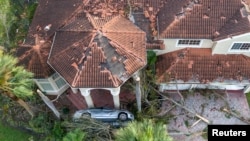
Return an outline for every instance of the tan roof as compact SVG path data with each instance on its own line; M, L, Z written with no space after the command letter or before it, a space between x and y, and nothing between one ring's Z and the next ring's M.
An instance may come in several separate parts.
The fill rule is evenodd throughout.
M202 83L206 83L211 82L215 80L221 81L228 80L235 80L240 81L245 80L249 80L250 76L250 68L249 64L250 62L250 58L243 55L211 55L211 49L206 49L188 48L158 56L158 60L156 65L157 79L158 82L168 82L175 79L180 80L186 81L191 80L198 80Z
M247 17L242 16L240 11L243 6L240 0L221 0L217 1L213 0L167 0L167 3L162 7L158 13L159 35L162 38L202 38L209 39L220 38L224 38L228 35L236 35L248 32L250 31L249 21ZM237 21L237 25L233 22L231 21ZM229 28L233 28L232 30Z
M48 61L51 66L73 87L89 87L93 88L112 87L117 87L119 86L128 79L137 71L146 65L146 40L145 33L124 17L118 15L116 16L113 15L104 17L97 17L87 13L87 14L82 13L82 17L76 17L58 31L56 32L51 51ZM77 26L72 26L72 25L80 24Z

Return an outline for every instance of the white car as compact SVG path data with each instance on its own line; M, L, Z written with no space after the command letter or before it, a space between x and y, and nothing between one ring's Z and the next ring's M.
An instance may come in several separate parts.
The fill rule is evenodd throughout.
M114 121L119 120L121 121L134 120L134 115L130 112L126 110L122 110L114 109L105 108L101 107L103 108L93 108L81 110L76 111L73 116L73 119L74 121L80 119L82 117L91 117L91 118L103 121Z

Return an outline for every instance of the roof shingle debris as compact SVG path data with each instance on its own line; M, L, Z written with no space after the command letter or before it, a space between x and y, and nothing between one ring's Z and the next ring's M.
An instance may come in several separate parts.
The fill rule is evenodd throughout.
M249 65L250 61L249 57L242 55L218 55L216 54L212 55L211 49L206 49L188 48L158 56L158 61L156 65L157 71L157 82L167 82L175 80L182 80L186 82L191 80L194 81L198 81L202 83L207 83L215 81L221 82L228 81L236 81L240 82L244 80L249 80L250 76L250 67Z

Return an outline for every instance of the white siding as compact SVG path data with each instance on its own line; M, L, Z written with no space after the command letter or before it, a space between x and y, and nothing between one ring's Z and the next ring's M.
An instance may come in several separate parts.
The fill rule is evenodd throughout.
M156 53L158 55L164 54L170 52L171 52L182 49L187 47L194 48L212 48L213 44L212 40L205 39L201 39L200 38L201 42L200 46L178 46L177 44L179 39L163 39L165 46L165 50L157 50Z
M218 41L216 43L212 50L212 54L243 54L250 57L250 53L249 51L244 52L240 52L234 51L236 52L230 51L231 46L232 48L233 43L243 43L250 42L250 33L247 33L242 35L231 37L233 38L229 38Z

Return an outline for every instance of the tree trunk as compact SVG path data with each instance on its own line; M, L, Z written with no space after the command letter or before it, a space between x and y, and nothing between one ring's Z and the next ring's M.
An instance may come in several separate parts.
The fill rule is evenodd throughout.
M27 103L21 99L9 92L1 92L10 98L14 101L15 101L20 105L33 117L34 117L34 113L33 112Z

